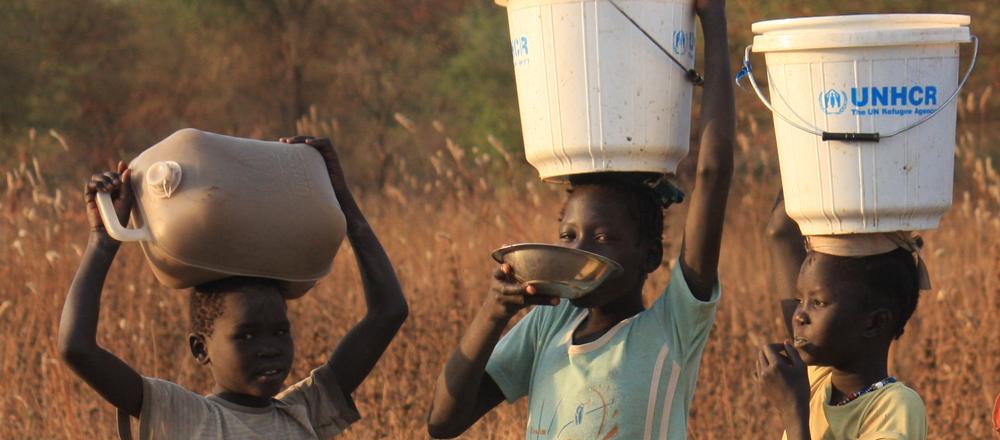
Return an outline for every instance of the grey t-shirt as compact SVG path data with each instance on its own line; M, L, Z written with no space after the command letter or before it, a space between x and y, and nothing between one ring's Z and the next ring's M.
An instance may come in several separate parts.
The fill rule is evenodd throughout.
M238 405L215 396L201 396L169 381L143 377L144 394L140 420L140 440L162 439L203 439L207 440L232 439L260 440L273 439L327 439L341 432L360 418L352 400L339 389L331 369L324 366L312 371L309 377L293 385L275 397L271 406L261 408Z

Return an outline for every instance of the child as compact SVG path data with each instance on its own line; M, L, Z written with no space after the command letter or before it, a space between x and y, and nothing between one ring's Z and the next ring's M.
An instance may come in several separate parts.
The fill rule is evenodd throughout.
M63 359L79 376L122 413L139 418L141 439L312 439L332 437L360 418L350 395L367 376L408 315L408 308L390 262L351 194L330 140L300 136L280 140L286 143L306 143L322 153L336 195L347 220L347 233L360 269L368 311L365 317L343 337L326 363L312 371L309 377L278 394L292 366L294 348L285 302L275 283L266 279L242 277L229 278L195 287L190 297L192 332L189 338L190 349L197 362L208 367L216 383L210 396L200 396L170 382L142 376L127 364L97 344L96 335L103 282L120 244L106 233L94 201L97 191L112 193L121 224L127 223L133 200L129 183L131 172L120 162L117 171L94 175L85 190L88 217L91 228L88 246L66 300L60 325L59 348Z
M995 400L992 419L993 421L994 430L996 434L1000 434L1000 394L998 394Z
M993 431L1000 435L1000 394L997 394L996 402L993 403Z
M503 264L495 272L490 294L439 377L428 419L428 432L435 438L456 437L502 401L512 402L529 395L526 438L623 439L660 438L685 439L687 415L694 392L702 351L713 323L720 293L717 272L724 215L731 177L735 121L723 0L698 0L695 5L705 33L706 79L702 104L701 141L697 175L685 226L682 250L666 290L649 310L644 310L641 292L648 274L660 267L662 256L663 201L650 188L619 182L613 173L575 177L560 220L559 244L598 253L621 263L624 273L586 296L571 302L535 294L533 287L515 283L511 266ZM512 317L527 305L544 305L533 310L501 340L499 336Z
M897 439L918 440L927 438L926 413L921 397L886 372L890 342L902 335L905 324L917 306L921 276L911 251L890 244L887 250L866 256L839 256L813 249L806 252L797 226L786 214L780 194L769 224L773 256L777 262L780 294L790 295L797 284L797 307L790 314L791 339L781 344L765 344L759 349L756 374L762 390L770 402L780 410L786 439Z

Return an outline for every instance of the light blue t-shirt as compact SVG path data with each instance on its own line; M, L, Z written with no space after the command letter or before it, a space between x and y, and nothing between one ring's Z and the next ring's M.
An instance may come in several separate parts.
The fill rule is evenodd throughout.
M485 370L498 385L508 402L512 402L529 395L529 414L526 432L526 439L685 439L687 434L687 415L694 394L702 352L715 318L720 289L717 283L708 302L701 302L693 296L683 276L679 263L675 263L668 286L652 307L617 324L595 341L579 345L572 345L572 333L587 315L588 310L578 308L565 301L554 307L536 307L500 340L490 358Z

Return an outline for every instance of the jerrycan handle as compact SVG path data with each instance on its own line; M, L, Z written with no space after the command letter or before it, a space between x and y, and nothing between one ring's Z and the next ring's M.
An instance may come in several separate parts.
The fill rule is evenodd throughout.
M120 224L110 193L102 192L98 192L96 200L98 209L103 223L108 234L113 238L122 242L137 241L151 241L151 236L148 228L145 224L142 228L134 229L126 228Z

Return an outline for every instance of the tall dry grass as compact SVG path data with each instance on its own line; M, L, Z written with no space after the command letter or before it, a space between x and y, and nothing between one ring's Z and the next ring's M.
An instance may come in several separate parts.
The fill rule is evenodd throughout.
M358 194L364 209L395 264L411 305L411 317L378 365L354 396L364 417L342 438L426 438L424 420L435 377L483 298L493 265L488 256L490 250L508 242L553 240L561 190L537 183L529 168L497 142L481 148L461 148L446 138L447 128L436 122L425 128L398 114L396 120L413 134L415 142L441 146L421 163L398 162L384 190ZM0 425L0 439L113 438L114 411L58 360L54 341L62 303L87 237L78 187L51 185L46 172L66 165L54 160L29 159L0 173ZM892 370L921 394L927 404L932 438L988 438L991 397L1000 391L1000 319L1000 217L1000 179L986 147L997 140L986 124L963 124L956 152L956 203L937 230L926 234L926 258L936 290L924 295L892 357ZM725 292L703 361L690 424L691 439L778 438L781 430L777 416L751 384L750 331L779 338L781 329L762 232L773 199L777 176L769 119L741 113L736 172L720 268ZM124 245L112 269L104 293L99 341L144 374L172 380L201 393L210 390L210 376L186 353L185 295L158 286L136 245ZM364 303L350 248L343 248L332 273L310 294L290 304L298 350L293 377L300 377L325 358L340 337L363 313ZM522 438L526 415L523 403L502 406L474 426L464 439ZM668 258L677 254L684 204L669 211L665 236ZM329 124L311 118L300 122L300 131L337 136ZM979 98L970 94L961 102L964 120L980 119ZM659 270L648 283L648 300L665 285L667 270Z

